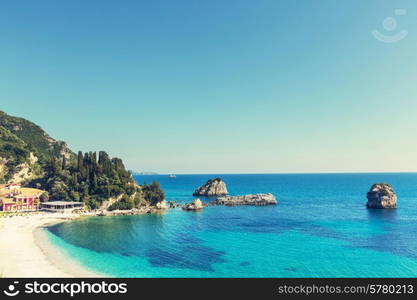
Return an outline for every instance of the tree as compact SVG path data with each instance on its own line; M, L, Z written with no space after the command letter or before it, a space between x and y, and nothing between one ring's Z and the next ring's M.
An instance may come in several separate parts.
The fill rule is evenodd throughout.
M62 168L62 164L60 164L56 157L52 157L51 160L50 170L52 174L50 175L54 176L59 175L61 172Z
M120 200L112 204L108 209L109 210L126 210L134 208L135 205L133 200L129 197L126 195L124 195Z
M138 208L143 205L145 201L142 190L140 189L138 189L134 195L134 200L133 198L134 204L134 205L137 209Z
M39 196L41 202L45 202L49 201L49 196L48 192L45 192L41 194L40 197Z
M62 170L65 170L67 166L67 164L65 154L62 159L62 168L61 166Z
M165 194L163 190L161 188L159 183L153 180L152 184L148 185L144 185L142 189L144 194L144 199L152 205L154 205L164 200L165 198Z
M131 175L126 169L121 159L117 158L110 158L106 152L102 151L98 152L98 158L96 152L88 152L84 153L79 150L77 158L79 160L77 165L71 164L69 160L62 157L62 160L55 157L44 161L44 167L47 172L46 176L33 179L29 184L34 187L48 191L50 196L41 198L42 203L50 198L56 200L62 200L83 201L88 208L93 209L100 207L102 203L112 197L118 197L124 194L124 198L116 209L128 209L149 203L153 205L165 199L165 195L158 183L154 182L148 185L146 183L142 189L136 185Z

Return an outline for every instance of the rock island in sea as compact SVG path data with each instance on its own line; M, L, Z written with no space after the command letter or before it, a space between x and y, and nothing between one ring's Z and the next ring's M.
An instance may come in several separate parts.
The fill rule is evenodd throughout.
M207 197L214 196L218 196L227 195L228 193L225 182L223 182L221 178L216 178L208 180L204 185L203 185L196 189L193 194L195 196L209 196Z
M244 205L250 205L259 206L270 205L274 205L278 204L276 199L272 194L268 193L269 194L256 194L252 195L252 194L240 196L225 196L219 197L211 203L217 205L233 206Z
M367 198L368 200L366 206L369 208L383 209L392 208L397 208L397 196L393 188L390 184L384 183L377 183L372 186L367 194Z

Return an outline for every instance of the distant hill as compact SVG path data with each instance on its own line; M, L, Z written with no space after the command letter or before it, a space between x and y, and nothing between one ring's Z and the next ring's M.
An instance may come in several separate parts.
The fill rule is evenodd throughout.
M133 175L157 175L159 174L155 172L145 171L137 171L129 170L129 172Z

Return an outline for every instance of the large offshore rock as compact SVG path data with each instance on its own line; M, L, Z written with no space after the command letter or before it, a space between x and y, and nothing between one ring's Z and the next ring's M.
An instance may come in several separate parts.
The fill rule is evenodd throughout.
M378 183L371 186L370 190L367 194L368 203L365 205L369 208L385 209L386 208L397 208L397 197L395 192L391 185L384 183Z
M214 178L216 179L211 179L207 181L204 185L195 190L193 194L195 196L220 196L227 195L228 193L226 186L226 184L219 178Z

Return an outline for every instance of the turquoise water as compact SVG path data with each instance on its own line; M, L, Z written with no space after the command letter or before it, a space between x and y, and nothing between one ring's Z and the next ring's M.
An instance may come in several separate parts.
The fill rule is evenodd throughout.
M273 174L267 175L220 175L225 181L231 194L272 192L280 202L277 206L255 207L208 207L200 212L185 212L179 209L169 210L165 213L151 215L86 218L49 227L47 233L52 243L58 246L81 263L96 271L118 277L417 277L417 174ZM158 180L166 192L168 201L188 202L195 198L191 196L194 189L217 175L179 175L174 180L164 176L135 176L138 182ZM377 182L387 182L393 185L399 198L399 208L395 210L369 210L365 208L366 193L371 185Z

